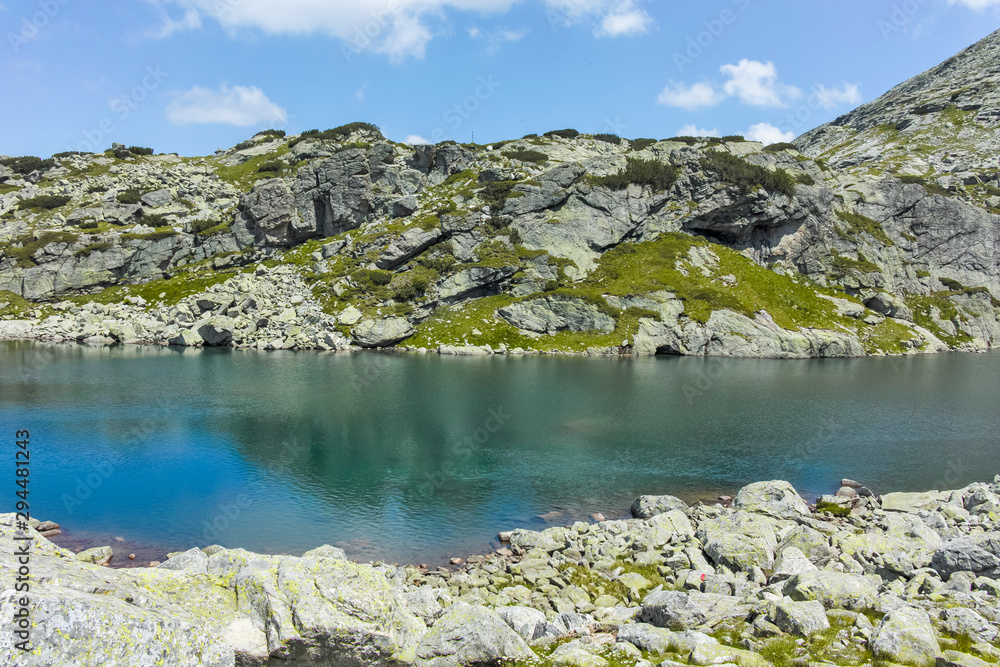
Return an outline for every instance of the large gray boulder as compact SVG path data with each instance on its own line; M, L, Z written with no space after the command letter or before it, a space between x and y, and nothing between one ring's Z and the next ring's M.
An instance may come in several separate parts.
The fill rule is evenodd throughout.
M776 605L772 621L784 632L802 637L809 637L814 634L822 633L830 628L830 624L827 618L824 606L819 601L806 601L802 602L782 602Z
M642 607L638 619L658 627L679 631L690 629L705 623L708 619L704 612L692 601L688 593L680 591L660 590L650 594L642 601Z
M702 522L699 526L696 535L703 542L705 554L717 565L723 565L734 571L750 571L756 567L770 570L774 562L777 541L774 522L768 518L757 514L742 512L732 512Z
M540 637L544 634L547 621L544 613L536 609L519 606L508 606L496 609L497 614L519 635L526 641L531 641Z
M174 198L169 189L160 189L142 195L141 200L144 205L155 208L165 206L171 203Z
M787 519L793 519L810 514L808 506L791 484L785 481L774 481L758 482L743 487L737 494L732 504L736 508L768 515L776 518Z
M352 338L354 343L364 348L389 347L393 346L414 334L413 326L404 318L398 316L378 320L372 319L363 320L352 329Z
M561 296L549 296L518 303L501 308L497 312L500 317L519 329L544 334L553 334L563 331L583 332L588 331L602 331L610 334L615 328L615 319L600 311L598 307L581 299Z
M927 615L923 610L911 607L901 607L890 612L884 617L872 636L870 647L876 658L914 667L928 667L935 663L935 658L941 651L935 632Z
M945 579L955 572L964 571L974 572L978 576L1000 579L1000 533L985 533L957 539L947 543L935 552L930 565Z
M633 517L641 519L648 519L656 515L665 513L675 510L685 511L689 506L682 500L673 496L668 495L656 496L644 495L636 499L631 506L630 510Z
M854 611L862 611L874 607L878 594L878 588L871 580L863 576L829 571L819 571L795 575L788 579L784 587L784 593L796 601L820 601L826 609L842 608Z
M534 654L519 634L512 630L500 616L488 609L459 602L452 605L437 621L434 626L422 639L416 651L416 665L432 667L470 667L474 665L498 665L505 661L534 659Z

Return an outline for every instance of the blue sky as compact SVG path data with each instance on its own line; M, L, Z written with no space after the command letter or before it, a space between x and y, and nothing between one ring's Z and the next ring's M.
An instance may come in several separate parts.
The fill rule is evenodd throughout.
M0 99L0 155L47 154L67 150L104 150L114 141L188 155L210 154L272 126L292 133L362 120L378 124L389 138L400 141L472 140L482 143L570 127L586 132L611 132L626 137L664 138L680 134L741 134L771 142L792 137L877 97L894 85L938 63L1000 27L1000 0L923 0L873 1L727 0L696 2L655 0L106 0L97 6L78 0L0 0L2 95Z

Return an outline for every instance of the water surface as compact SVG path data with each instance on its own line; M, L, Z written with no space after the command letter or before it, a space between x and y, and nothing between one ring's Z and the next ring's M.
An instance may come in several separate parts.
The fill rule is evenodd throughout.
M498 529L567 524L596 512L618 517L642 493L670 493L691 499L713 497L760 479L787 478L807 497L834 490L840 477L855 477L877 491L958 487L1000 473L1000 355L946 354L897 359L778 361L677 358L619 359L514 357L460 358L398 354L173 349L123 346L109 348L0 342L0 436L12 443L16 428L32 432L32 515L57 521L77 534L112 535L173 550L215 543L263 552L299 553L325 543L343 546L354 558L426 563L487 550Z

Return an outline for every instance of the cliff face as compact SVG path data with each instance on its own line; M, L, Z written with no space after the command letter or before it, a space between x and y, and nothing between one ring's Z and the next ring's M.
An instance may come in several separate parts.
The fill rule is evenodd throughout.
M102 155L66 155L34 171L22 160L0 169L0 288L9 293L0 315L33 324L0 324L0 333L56 338L107 338L137 342L295 347L410 346L478 353L503 350L795 357L987 348L1000 338L999 181L997 142L1000 32L946 62L790 145L683 138L655 142L557 133L486 146L446 144L413 147L386 141L375 128L361 124L294 137L265 133L213 157L141 156L120 150Z

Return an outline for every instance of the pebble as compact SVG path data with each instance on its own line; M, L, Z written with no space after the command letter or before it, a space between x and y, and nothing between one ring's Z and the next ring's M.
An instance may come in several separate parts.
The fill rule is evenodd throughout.
M606 517L601 513L599 512L591 515L591 517L594 521L599 523L602 522L606 521Z
M452 565L460 565L465 561L461 558L456 557L450 559L449 562Z
M128 557L130 560L134 560L136 559L136 555L133 553L132 553L128 555Z

